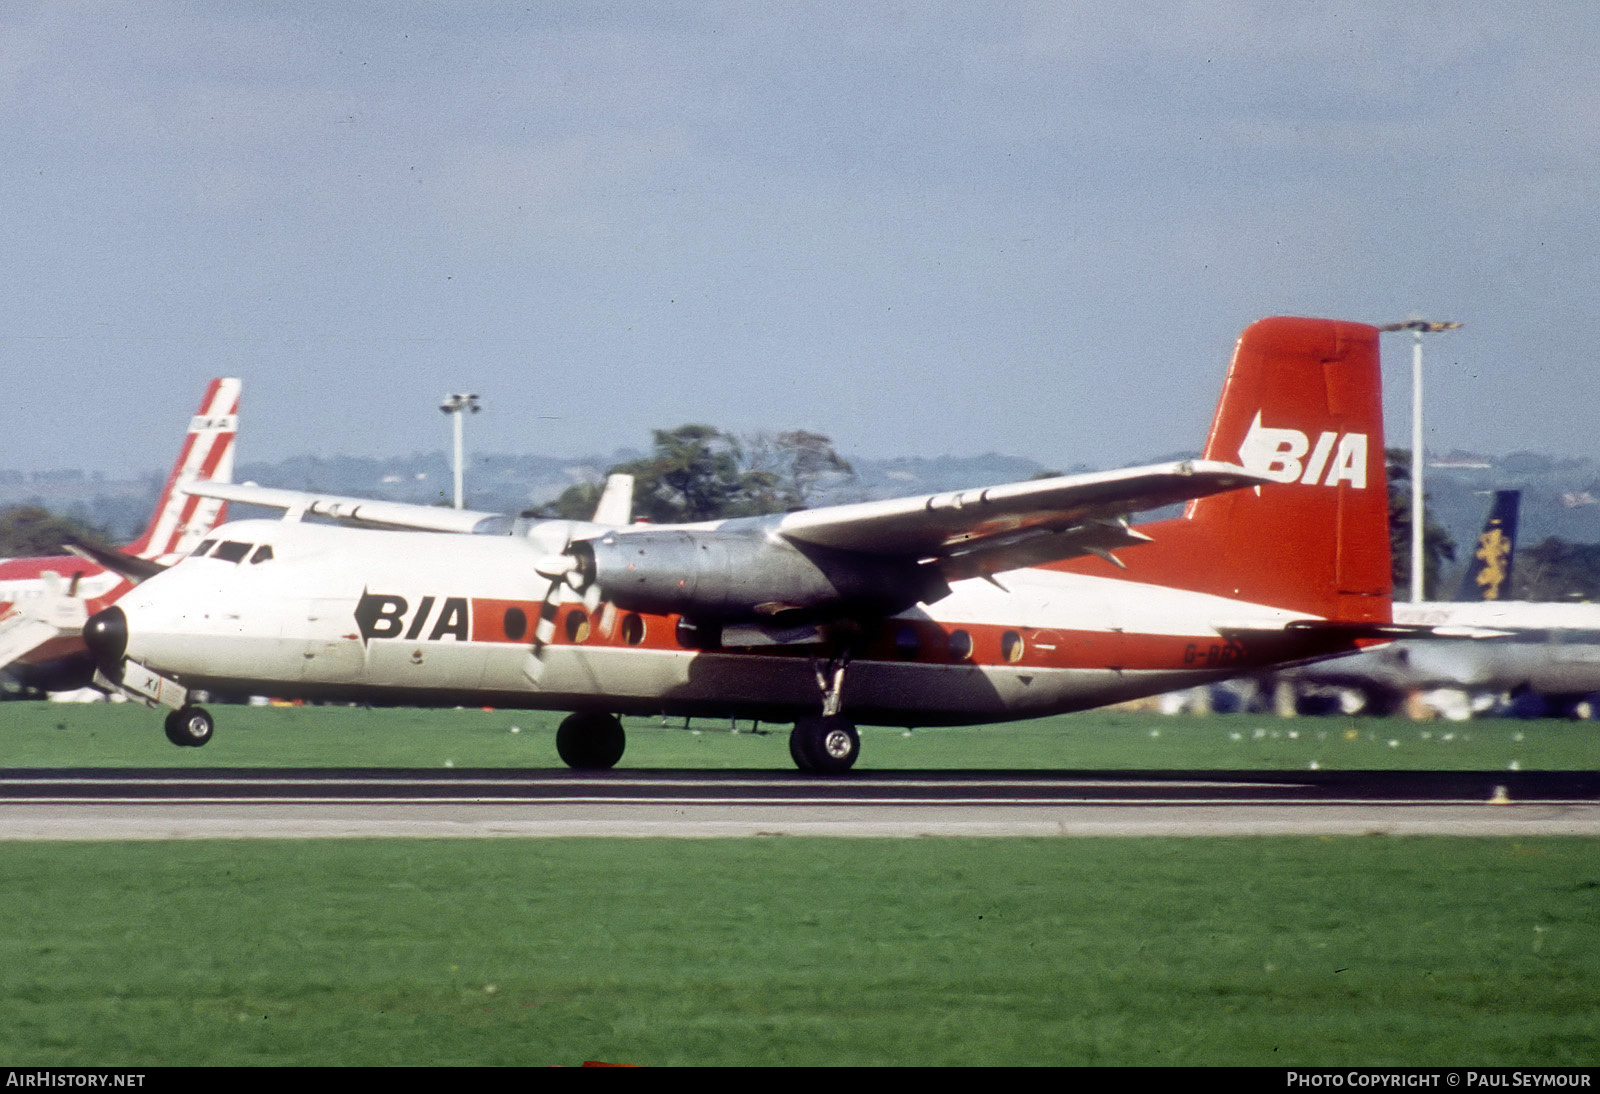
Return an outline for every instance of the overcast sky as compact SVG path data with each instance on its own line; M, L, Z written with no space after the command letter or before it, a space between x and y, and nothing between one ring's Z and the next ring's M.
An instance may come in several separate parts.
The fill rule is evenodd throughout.
M1120 464L1200 445L1237 332L1265 314L1309 314L1383 322L1418 314L1467 324L1427 342L1429 446L1596 455L1600 329L1600 6L1576 3L853 3L68 3L0 5L0 346L6 410L0 467L165 468L208 376L245 378L240 458L400 454L446 447L445 392L475 390L486 408L467 425L475 450L580 455L649 444L649 430L698 420L735 431L813 429L861 456L1013 453L1056 466ZM1386 335L1391 440L1409 437L1409 336Z

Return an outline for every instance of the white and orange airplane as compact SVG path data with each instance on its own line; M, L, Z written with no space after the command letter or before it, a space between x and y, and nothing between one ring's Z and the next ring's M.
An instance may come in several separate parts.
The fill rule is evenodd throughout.
M223 525L187 559L141 584L85 627L107 685L168 708L167 735L178 744L201 745L213 734L212 716L188 701L191 689L408 705L467 705L570 710L556 737L561 759L577 768L610 768L626 744L618 714L739 717L794 724L790 752L803 771L846 771L859 755L858 723L903 726L975 724L1068 712L1343 653L1410 631L1391 624L1389 539L1377 330L1368 324L1280 317L1254 324L1240 337L1202 459L689 526L541 520L474 536L355 528L299 521L309 511L360 523L362 502L234 486L216 492L285 507L286 519ZM480 516L435 510L416 526L455 530ZM1181 517L1133 527L1130 515L1186 501ZM372 523L404 525L408 515L392 506L367 513Z
M86 618L113 603L138 581L186 557L225 514L226 502L186 492L198 482L228 482L232 477L241 382L234 378L218 378L210 382L143 535L120 551L97 551L79 547L82 553L45 557L0 559L0 668L28 686L51 690L66 690L88 686L95 667L82 642L80 631Z

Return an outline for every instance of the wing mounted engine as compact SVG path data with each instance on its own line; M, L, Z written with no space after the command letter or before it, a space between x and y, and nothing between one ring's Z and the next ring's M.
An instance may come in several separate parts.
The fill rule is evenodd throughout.
M681 615L698 620L730 623L780 618L814 620L846 616L894 614L920 602L931 603L950 593L938 569L912 559L879 557L797 543L757 531L668 529L646 532L630 531L572 543L568 550L576 565L568 581L579 589L598 588L602 598L627 611Z

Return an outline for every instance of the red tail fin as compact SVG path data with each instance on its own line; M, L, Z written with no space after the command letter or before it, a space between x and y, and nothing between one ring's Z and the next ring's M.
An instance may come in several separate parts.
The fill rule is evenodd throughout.
M1130 579L1206 592L1345 622L1386 622L1390 620L1391 565L1377 329L1363 324L1320 319L1272 318L1253 323L1239 339L1204 453L1206 458L1239 464L1278 480L1254 490L1241 490L1192 502L1183 518L1143 528L1155 541L1123 554Z
M241 382L237 379L212 379L195 416L191 420L184 444L170 472L150 522L143 535L125 550L146 559L188 553L225 514L225 504L215 499L201 498L181 492L181 485L198 480L231 482Z

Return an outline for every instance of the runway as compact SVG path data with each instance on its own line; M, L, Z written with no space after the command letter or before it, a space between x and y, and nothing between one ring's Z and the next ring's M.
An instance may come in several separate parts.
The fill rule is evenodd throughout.
M359 769L27 769L0 772L0 840L129 840L229 838L739 837L762 836L923 837L951 836L1546 835L1600 836L1600 772L1156 772L1150 771L864 772L827 780L785 771L571 771Z

